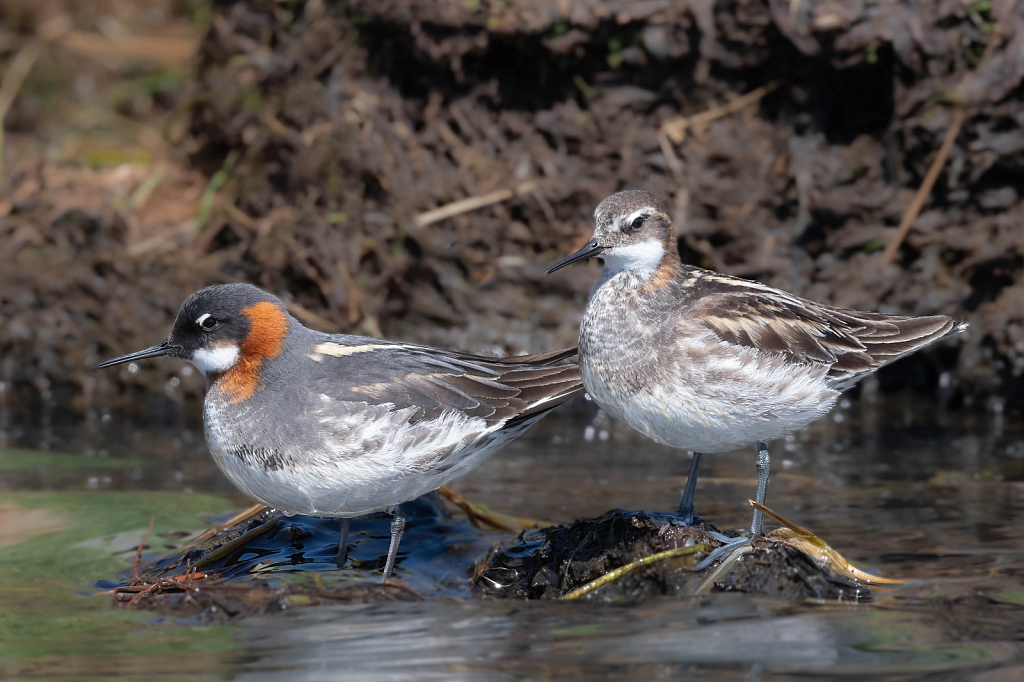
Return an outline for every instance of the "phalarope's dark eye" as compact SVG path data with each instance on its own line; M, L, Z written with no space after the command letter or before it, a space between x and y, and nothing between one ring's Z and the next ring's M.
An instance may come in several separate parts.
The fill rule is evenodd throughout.
M219 321L211 315L207 313L197 319L197 323L203 331L212 331L217 325Z
M645 219L643 215L633 220L631 224L631 229L635 231L639 230L643 227Z

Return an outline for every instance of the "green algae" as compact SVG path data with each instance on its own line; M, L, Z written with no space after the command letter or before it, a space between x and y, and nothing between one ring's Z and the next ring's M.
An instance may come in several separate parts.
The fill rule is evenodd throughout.
M0 551L0 679L78 677L144 679L179 675L189 679L220 679L217 668L229 663L234 646L230 629L222 626L193 627L155 620L152 614L111 608L111 596L93 586L98 580L111 578L130 568L135 554L126 541L135 534L140 542L152 517L154 526L148 546L172 545L180 535L209 526L208 517L228 511L232 507L226 499L210 495L157 492L6 492L0 502L4 515L5 546ZM34 528L18 529L19 519L47 519Z
M0 451L0 471L17 471L35 469L60 470L73 469L104 469L152 466L152 460L140 460L100 457L94 457L58 452L48 452L18 449L5 449Z

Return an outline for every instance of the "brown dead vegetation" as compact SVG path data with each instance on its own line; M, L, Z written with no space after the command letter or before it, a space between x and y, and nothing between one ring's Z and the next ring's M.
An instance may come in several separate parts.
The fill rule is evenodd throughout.
M933 388L945 369L970 401L993 395L1021 403L1019 374L1024 370L1024 202L1018 182L1023 165L1024 8L1014 1L933 3L746 0L716 4L653 2L351 2L342 7L314 0L306 3L242 2L216 4L195 65L195 78L117 104L122 144L91 149L99 159L129 161L85 168L41 154L32 135L37 124L31 75L8 117L0 207L0 252L7 267L0 293L1 380L109 392L82 372L92 360L157 341L184 294L216 281L249 280L294 300L294 312L312 325L476 349L537 350L572 344L592 275L579 270L545 278L543 269L587 239L594 205L618 188L643 187L660 194L674 211L684 261L761 281L837 305L913 314L948 312L973 323L960 351L951 345L891 369L882 383ZM141 387L165 379L169 370L149 370L120 378ZM922 191L919 215L898 230L933 166L934 185ZM44 49L45 55L94 49L88 40ZM88 154L96 136L78 140L76 159ZM8 42L10 56L28 39L25 29ZM948 136L948 158L935 160Z

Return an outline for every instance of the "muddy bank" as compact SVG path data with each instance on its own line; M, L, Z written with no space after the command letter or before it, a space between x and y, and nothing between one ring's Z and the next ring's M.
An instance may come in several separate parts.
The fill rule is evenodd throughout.
M192 377L177 389L177 368L149 368L95 381L82 368L104 356L149 345L165 331L180 300L194 288L217 281L251 281L291 299L300 318L319 328L385 335L477 350L534 351L573 344L594 269L543 275L545 268L588 238L593 208L605 195L625 187L647 187L673 207L684 261L759 280L838 305L912 314L947 312L973 323L962 345L942 346L886 370L882 386L932 389L940 384L970 405L1024 402L1017 378L1024 367L1024 240L1020 235L1024 204L1018 186L1024 151L1020 114L1024 9L999 21L1004 4L946 2L912 7L896 2L737 2L696 10L684 4L585 2L558 6L524 0L507 3L218 3L200 49L194 80L161 93L160 103L183 118L159 182L145 163L76 177L37 155L4 153L18 169L4 180L3 258L10 265L0 288L2 380L104 402L162 389L174 398L200 390ZM881 260L960 109L965 115L934 189L888 265ZM126 200L151 185L140 206ZM474 210L451 203L478 197Z

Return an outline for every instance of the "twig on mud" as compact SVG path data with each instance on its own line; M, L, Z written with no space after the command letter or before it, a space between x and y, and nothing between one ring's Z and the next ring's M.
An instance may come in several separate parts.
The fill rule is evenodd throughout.
M895 237L886 247L880 260L879 267L883 269L890 265L895 256L897 251L931 192L933 186L944 166L951 149L964 121L965 115L963 109L958 109L955 114L941 146L913 200L902 219Z
M393 577L388 577L381 585L382 587L390 589L395 587L399 591L409 594L421 601L425 600L425 598L422 594L403 582Z
M414 219L416 227L423 227L442 220L514 198L514 197L532 192L540 186L539 181L534 179L521 182L513 188L509 188L498 190L482 195L465 198L419 214Z
M668 134L663 128L657 135L658 141L667 164L677 182L682 183L684 175L684 169L682 163L675 152Z
M527 529L553 525L553 524L525 518L512 516L493 511L485 505L472 502L459 493L446 486L443 486L437 490L440 497L463 510L466 514L470 523L479 528L484 524L498 530L518 533Z
M1004 8L1002 13L992 27L985 49L979 61L979 64L987 59L992 53L1004 37L1004 28L1008 20L1014 11L1018 0L1009 0Z
M214 550L201 557L193 564L193 568L199 568L210 564L225 556L232 551L244 545L251 540L268 532L277 526L280 519L274 518L240 535Z
M138 592L129 600L128 605L133 606L144 596L156 590L160 586L160 582L158 581L149 585L142 590Z
M6 71L0 84L0 164L2 164L3 138L3 123L23 84L35 64L44 46L48 43L58 39L70 30L70 22L66 16L60 15L42 25L36 35L23 45L15 55Z
M143 36L135 35L122 36L114 38L96 33L80 31L68 31L59 41L61 46L74 52L96 58L148 59L169 67L180 67L198 53L199 41L197 37L185 37L150 35Z
M18 93L22 84L34 65L42 49L42 40L38 38L32 38L22 46L12 60L0 86L0 122L6 116Z
M255 504L224 522L207 530L193 541L193 545L197 546L206 542L215 537L226 529L244 520L249 520L269 510L268 506L261 504Z
M769 516L780 524L792 530L797 533L810 536L815 536L813 532L797 524L782 516L768 507L753 500L747 499L750 505L764 514Z
M195 591L199 590L191 585L191 581L187 583L181 581L176 578L160 578L152 582L141 580L130 585L118 588L114 590L114 595L129 594L135 594L128 602L127 606L134 606L143 596L154 593L161 593L174 590L179 590L184 592Z
M698 544L690 546L672 549L647 556L613 570L559 597L560 600L572 600L577 599L629 573L638 568L669 558L691 555L706 549L706 544Z
M739 110L760 100L779 86L779 81L772 81L745 94L725 104L691 116L676 116L662 124L660 131L664 133L674 142L678 144L684 141L687 129L703 127L712 121Z
M137 581L139 578L139 567L143 549L154 526L155 520L155 515L151 515L151 519L147 529L137 549L133 565L133 580Z
M784 527L772 531L767 537L785 546L800 552L810 558L821 571L831 575L839 575L845 578L875 586L880 585L901 585L906 583L902 580L886 578L867 573L852 564L813 532L793 522L754 500L748 500L751 506L779 522Z
M220 206L228 217L251 231L258 231L258 226L257 221L237 207L231 202L225 202Z
M698 587L694 593L696 595L703 595L708 593L714 584L724 572L743 556L752 553L755 549L748 544L741 547L727 555L720 564Z
M886 247L879 262L879 267L883 269L889 266L895 258L897 252L922 208L943 168L957 136L964 122L966 114L963 107L959 105L941 146L911 204L906 211L900 223L896 236ZM1018 0L1010 0L999 19L994 24L982 56L974 70L975 73L990 56L1002 38L1002 27L1013 11ZM970 75L965 75L962 84Z

